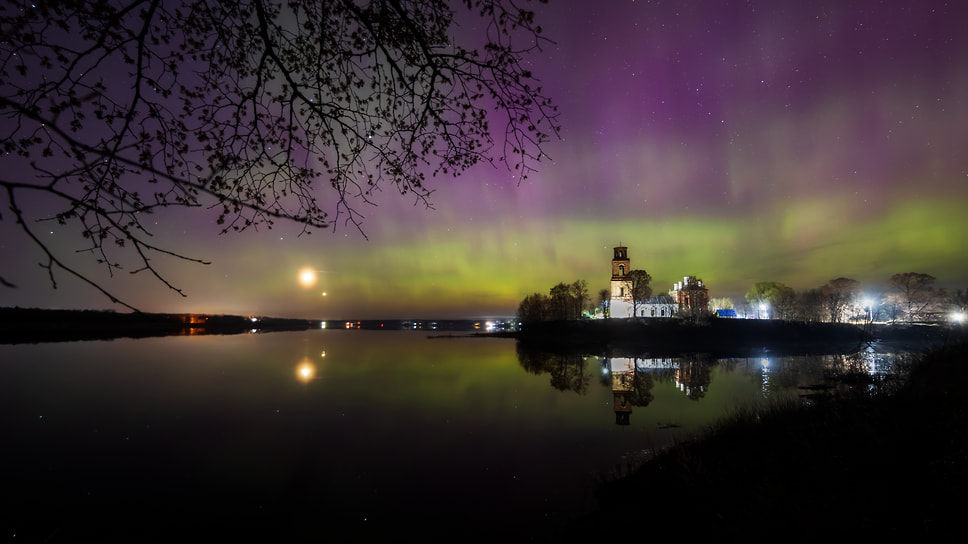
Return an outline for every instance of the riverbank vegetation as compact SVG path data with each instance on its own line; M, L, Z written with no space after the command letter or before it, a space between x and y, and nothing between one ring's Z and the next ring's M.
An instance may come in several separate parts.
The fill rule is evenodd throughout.
M943 537L961 533L963 491L968 481L968 398L963 390L968 380L968 344L963 343L926 352L912 361L909 374L900 386L873 394L864 388L853 388L854 394L814 397L810 402L753 413L737 414L712 429L703 438L681 443L660 453L629 477L603 483L598 495L601 509L581 520L570 535L639 535L658 526L678 528L691 540L726 541L745 540L814 541L835 536L840 539L914 536Z

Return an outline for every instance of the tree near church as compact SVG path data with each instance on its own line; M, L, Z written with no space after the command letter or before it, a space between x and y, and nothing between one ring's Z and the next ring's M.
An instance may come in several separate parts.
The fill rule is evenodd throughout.
M581 318L583 315L589 300L589 294L586 280L580 279L571 284L571 294L573 305L572 315L576 318Z
M553 320L567 320L575 317L574 314L575 302L573 296L572 285L563 282L551 287L549 294L549 318Z
M638 315L638 310L640 306L647 302L652 295L652 291L651 284L652 278L650 274L644 270L635 269L630 271L626 276L626 281L633 308L632 315Z
M856 280L842 277L831 280L821 288L823 307L830 322L837 323L843 320L847 311L854 303L858 294L859 284Z
M525 178L543 155L542 145L557 132L556 110L525 63L546 42L532 12L512 0L467 0L459 4L483 24L477 47L459 45L454 34L457 14L446 0L377 1L243 0L236 2L105 0L98 2L26 2L0 0L0 163L5 229L17 231L42 252L42 266L55 287L58 272L76 276L119 303L99 281L82 272L86 256L113 273L123 269L150 274L184 296L156 267L157 257L204 262L157 243L151 213L170 208L212 213L221 233L271 227L278 221L294 222L303 233L340 226L362 230L364 211L378 191L391 190L430 206L434 176L456 176L479 162L502 163ZM50 221L78 231L85 239L76 251L51 246L39 234L38 221ZM0 270L0 284L16 284Z
M936 278L928 274L922 273L909 272L892 275L887 283L895 292L898 298L898 302L908 322L923 321L935 303L939 302L939 292L934 289L933 285Z
M794 318L803 322L819 322L823 321L825 316L823 288L814 288L801 291L796 294L794 309Z
M968 308L968 289L957 289L954 293L950 294L947 301L948 305L956 312L965 312Z
M606 318L610 317L610 311L611 291L606 288L599 290L598 295L598 307L602 310L602 315Z
M728 297L714 297L710 299L709 304L710 311L714 313L718 310L723 309L723 310L732 309L736 309L732 298Z
M580 319L588 298L587 285L586 280L577 280L572 283L561 282L550 288L548 295L534 293L525 297L519 305L517 315L522 322L529 323L544 321L555 321Z
M517 312L517 316L520 321L526 323L533 323L548 320L548 297L540 293L532 293L524 298L519 305Z
M796 294L793 289L780 282L767 281L755 283L745 295L748 304L759 312L761 307L767 307L770 317L781 319L786 319L790 317L794 309L796 301Z

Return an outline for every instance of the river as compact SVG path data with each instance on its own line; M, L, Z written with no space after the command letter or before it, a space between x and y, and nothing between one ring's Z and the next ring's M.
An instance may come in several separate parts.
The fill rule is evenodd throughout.
M595 484L624 474L653 451L696 435L728 414L771 403L804 402L846 371L882 376L893 372L894 356L868 352L851 355L711 359L702 357L610 359L598 354L554 355L522 352L512 339L463 337L431 338L423 331L315 330L226 336L188 336L0 346L0 393L4 522L8 533L55 541L89 538L292 533L307 537L328 534L334 526L365 532L460 527L460 532L507 527L507 532L558 529L595 507Z

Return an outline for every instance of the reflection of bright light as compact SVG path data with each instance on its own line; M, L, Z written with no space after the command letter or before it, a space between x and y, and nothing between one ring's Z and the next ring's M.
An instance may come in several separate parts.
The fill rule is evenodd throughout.
M315 365L306 358L297 365L295 374L297 379L303 383L307 383L315 379L317 370Z
M309 288L315 285L317 281L317 272L313 267L305 266L298 271L298 283L304 288Z

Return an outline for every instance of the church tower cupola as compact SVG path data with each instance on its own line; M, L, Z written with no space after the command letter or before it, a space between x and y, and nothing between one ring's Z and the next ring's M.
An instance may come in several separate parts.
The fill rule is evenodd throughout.
M612 262L612 280L620 280L623 276L627 275L630 270L630 262L627 251L627 247L622 246L614 247L614 256Z

